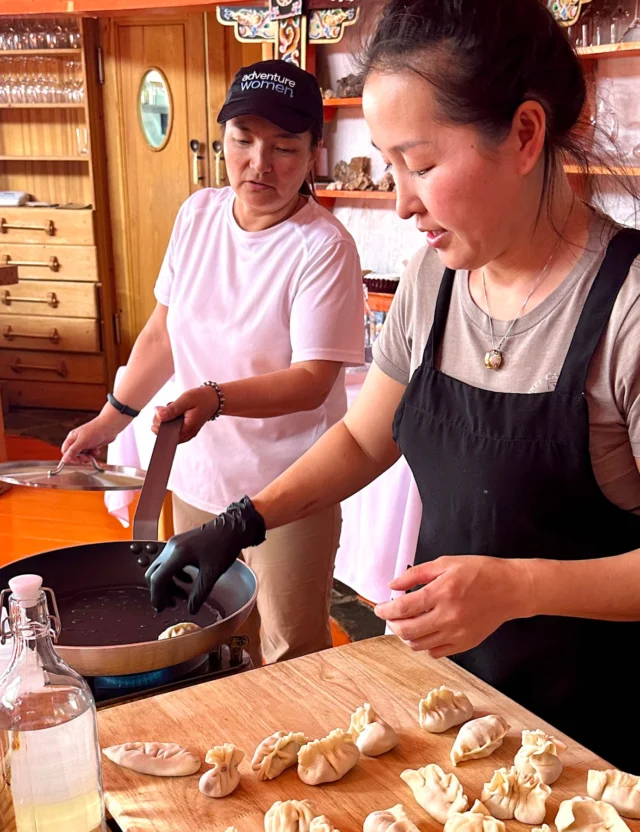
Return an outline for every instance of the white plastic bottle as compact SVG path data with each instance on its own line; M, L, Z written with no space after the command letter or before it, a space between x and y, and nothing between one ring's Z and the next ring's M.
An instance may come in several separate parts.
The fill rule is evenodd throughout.
M41 577L25 574L10 581L9 610L8 623L13 641L13 654L9 665L0 679L0 832L102 832L106 831L95 704L90 689L84 680L59 658L53 646L50 616Z

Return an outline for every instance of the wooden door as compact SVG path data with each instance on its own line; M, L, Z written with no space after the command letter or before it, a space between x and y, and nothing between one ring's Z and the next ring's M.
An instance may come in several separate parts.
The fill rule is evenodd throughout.
M204 19L202 13L138 18L117 18L102 21L102 41L105 54L105 123L109 160L109 180L117 295L121 335L120 363L125 362L135 339L155 305L153 290L178 210L192 192L209 184ZM145 138L138 106L143 78L151 69L164 78L168 87L171 113L167 121L168 132L163 144L155 147ZM196 171L190 144L197 140L199 148Z

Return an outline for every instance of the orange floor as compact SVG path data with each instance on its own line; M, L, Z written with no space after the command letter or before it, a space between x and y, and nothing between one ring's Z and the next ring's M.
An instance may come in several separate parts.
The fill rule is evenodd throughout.
M131 529L124 529L121 524L105 510L103 493L97 492L70 492L20 487L15 487L0 496L0 565L40 552L81 543L131 539ZM59 449L37 439L6 436L8 460L54 460L60 457ZM332 635L335 646L348 643L350 639L336 623L332 620Z

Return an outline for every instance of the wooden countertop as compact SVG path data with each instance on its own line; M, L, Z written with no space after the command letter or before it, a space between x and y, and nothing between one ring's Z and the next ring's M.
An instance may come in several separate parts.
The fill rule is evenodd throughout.
M420 808L399 775L405 768L418 768L434 761L450 772L449 752L458 729L439 735L424 733L417 723L417 703L430 689L445 684L465 692L474 704L476 716L491 712L504 716L512 727L501 748L487 759L462 763L455 770L472 805L495 768L512 765L523 728L543 728L566 740L569 747L563 757L565 768L547 804L547 822L552 824L560 800L586 793L587 769L608 767L598 757L563 736L521 707L450 662L412 652L394 637L380 637L242 674L99 712L100 741L103 747L134 740L178 742L203 756L210 747L230 741L245 752L240 787L230 796L221 800L206 799L198 790L198 775L176 779L151 778L120 768L102 758L107 807L124 832L185 832L193 830L223 832L230 825L242 832L262 832L264 814L275 800L310 798L341 832L360 832L367 813L401 803L423 832L443 829ZM401 741L395 750L376 759L362 757L359 764L340 782L312 788L300 781L294 767L272 782L258 782L249 766L255 748L264 737L279 729L305 732L309 737L322 737L338 726L347 729L352 710L367 701L397 730ZM507 821L507 831L532 830L515 821ZM633 832L640 832L640 821L626 821Z

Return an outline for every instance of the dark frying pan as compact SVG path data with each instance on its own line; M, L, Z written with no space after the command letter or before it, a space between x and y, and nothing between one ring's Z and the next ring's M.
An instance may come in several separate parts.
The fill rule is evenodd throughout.
M239 560L218 580L198 616L189 616L185 602L178 601L177 606L158 614L152 609L144 572L166 544L157 540L159 518L183 418L161 425L141 493L133 524L133 540L87 544L49 551L24 558L0 569L0 588L6 587L11 578L26 573L41 575L45 586L52 589L56 598L61 622L61 631L56 650L67 663L83 676L112 676L143 673L180 664L212 651L230 638L244 623L256 602L257 582L254 573ZM158 641L158 636L166 627L184 621L193 621L202 627L199 631ZM188 568L193 578L197 570ZM188 583L182 586L188 592Z

